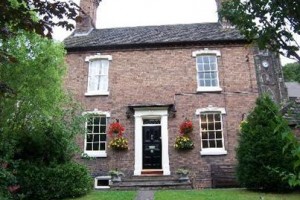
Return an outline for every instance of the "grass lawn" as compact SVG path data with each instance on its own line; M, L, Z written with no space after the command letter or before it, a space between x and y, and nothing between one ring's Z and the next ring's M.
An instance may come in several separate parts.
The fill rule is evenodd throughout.
M261 200L300 200L300 193L277 194L253 192L241 189L207 189L203 190L163 190L155 192L155 200Z
M155 192L155 196L154 200L300 200L300 193L275 194L271 193L265 193L253 192L242 189L206 189L202 190L159 190ZM137 192L135 191L92 191L90 194L83 197L74 199L75 200L134 200L136 196Z
M91 193L83 197L74 199L75 200L134 200L137 193L136 191L92 191ZM71 200L70 198L69 200Z

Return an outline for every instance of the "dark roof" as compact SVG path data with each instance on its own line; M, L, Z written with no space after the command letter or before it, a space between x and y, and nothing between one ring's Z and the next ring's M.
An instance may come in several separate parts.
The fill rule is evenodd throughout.
M69 37L64 40L65 45L68 50L92 49L129 47L152 46L158 45L177 44L211 43L230 42L239 42L245 43L246 41L235 28L223 28L220 23L199 23L197 24L165 25L159 26L145 26L121 28L99 29L93 29L89 34L85 35L79 34L75 32Z

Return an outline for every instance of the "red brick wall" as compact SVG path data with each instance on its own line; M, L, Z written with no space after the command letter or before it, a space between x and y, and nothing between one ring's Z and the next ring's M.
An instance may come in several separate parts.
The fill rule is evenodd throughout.
M106 173L109 169L118 168L126 172L129 176L133 174L134 166L134 117L127 119L126 114L128 105L137 104L175 104L177 109L176 118L169 116L169 146L170 166L172 175L180 167L186 167L191 170L195 183L199 187L210 187L211 180L210 173L210 164L235 164L235 148L237 143L239 124L242 119L243 113L247 113L254 105L257 95L257 86L252 51L245 46L239 45L230 45L226 46L203 46L195 47L148 49L100 51L99 53L112 56L109 71L109 96L102 96L88 97L84 96L87 87L88 65L85 61L85 57L99 52L73 53L68 53L67 57L68 69L66 80L66 88L71 90L77 100L82 103L83 107L86 111L95 109L111 112L111 119L119 119L121 123L125 125L126 131L125 135L129 140L129 150L125 152L115 152L108 148L108 157L89 161L85 161L95 173ZM225 147L229 154L223 156L200 156L200 149L199 120L195 113L196 109L205 107L209 105L226 108L226 114L223 119ZM191 52L205 48L221 50L221 56L218 60L220 87L224 90L218 93L197 93L197 80L195 59ZM195 146L194 150L183 152L179 152L173 148L175 138L178 134L179 124L186 118L191 119L195 126L192 136ZM79 145L83 147L83 139L79 137ZM247 54L250 58L248 62L246 58Z

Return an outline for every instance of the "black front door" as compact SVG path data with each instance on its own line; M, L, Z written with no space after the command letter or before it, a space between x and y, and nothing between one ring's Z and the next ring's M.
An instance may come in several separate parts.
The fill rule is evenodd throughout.
M162 169L162 164L161 137L161 126L146 126L144 127L143 128L143 169Z

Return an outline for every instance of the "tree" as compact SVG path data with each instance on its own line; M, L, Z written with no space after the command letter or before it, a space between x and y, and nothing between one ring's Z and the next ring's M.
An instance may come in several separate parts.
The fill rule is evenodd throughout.
M284 147L288 144L287 140L282 138L282 133L291 132L287 123L280 114L278 108L269 96L263 95L257 99L255 108L241 125L241 132L239 142L237 149L237 159L238 163L237 170L237 177L242 186L251 189L273 190L274 191L287 189L289 188L288 181L283 179L279 172L289 172L293 171L293 158L289 150L283 152Z
M80 10L77 4L70 0L66 1L60 1L54 0L50 1L44 0L2 0L0 3L0 33L1 39L8 38L17 33L21 30L29 32L34 32L40 35L50 37L52 36L52 29L54 26L58 26L71 30L75 27L71 22L77 19L77 15Z
M300 63L300 55L296 52L300 50L299 42L296 38L300 36L300 5L298 0L290 0L286 1L282 0L247 0L243 1L239 0L225 0L222 4L222 8L220 11L220 15L230 22L232 25L236 26L245 37L250 40L256 42L261 49L269 49L275 52L278 52L283 55L297 60Z
M53 42L53 41L32 33L19 33L19 35L3 41L2 46L9 54L16 58L17 62L4 62L0 63L0 79L9 85L14 88L15 93L1 98L0 107L0 198L5 198L2 196L23 195L23 199L58 199L85 194L89 190L91 185L90 180L91 178L86 168L72 162L72 158L76 152L77 146L75 142L75 137L78 132L83 132L81 124L83 119L76 114L78 106L74 103L66 93L63 87L63 79L66 69L64 61L65 51L62 44Z
M285 81L298 82L300 83L300 63L294 62L296 63L292 63L286 64L283 68L283 73Z

